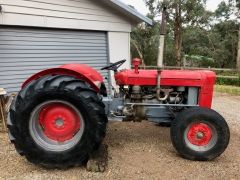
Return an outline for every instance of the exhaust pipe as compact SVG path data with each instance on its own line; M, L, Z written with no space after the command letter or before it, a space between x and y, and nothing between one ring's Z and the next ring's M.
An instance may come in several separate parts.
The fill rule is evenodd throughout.
M156 95L158 100L161 101L162 101L166 100L166 96L163 98L160 97L161 87L161 72L163 67L163 63L164 47L165 42L166 26L166 8L164 5L162 15L161 29L160 30L159 49L158 55L157 68L158 66L157 70L158 72L157 79L157 95Z
M166 26L166 8L164 5L162 15L162 19L160 33L159 46L158 59L157 64L158 68L163 68L163 63L164 47L165 42Z

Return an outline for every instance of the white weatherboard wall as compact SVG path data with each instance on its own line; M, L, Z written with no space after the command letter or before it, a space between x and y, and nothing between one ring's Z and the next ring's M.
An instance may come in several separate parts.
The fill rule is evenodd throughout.
M107 7L100 2L95 0L29 0L0 0L0 4L2 7L2 12L0 15L0 25L10 25L25 26L46 27L57 28L80 29L89 30L110 31L131 32L131 23L124 17L112 9Z
M128 60L119 68L122 69L128 69L131 67L130 52L130 33L126 33L122 32L123 33L117 32L108 32L109 52L109 58L111 63L117 62L117 61L125 59ZM114 78L114 74L115 73L111 72L111 81L113 86L115 87L116 85Z
M110 57L109 58L111 63L117 62L117 61L125 59L128 61L120 68L123 69L130 68L130 34L128 33L113 32L109 32L108 33L109 51L110 51L109 54Z

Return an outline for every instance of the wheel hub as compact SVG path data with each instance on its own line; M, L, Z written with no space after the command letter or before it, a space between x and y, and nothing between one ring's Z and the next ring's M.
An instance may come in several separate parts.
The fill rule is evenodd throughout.
M212 138L212 130L210 126L204 123L196 123L192 125L191 126L187 133L187 137L190 143L197 146L204 146L208 145Z
M39 124L41 125L43 132L49 139L54 140L60 142L64 142L73 138L76 133L78 132L81 127L80 120L80 118L75 110L65 104L59 103L50 103L52 104L48 104L41 109L39 113Z
M200 132L198 132L196 136L198 140L199 139L202 139L204 137L204 133Z
M57 128L65 127L64 126L64 120L60 118L59 118L55 120L55 124Z

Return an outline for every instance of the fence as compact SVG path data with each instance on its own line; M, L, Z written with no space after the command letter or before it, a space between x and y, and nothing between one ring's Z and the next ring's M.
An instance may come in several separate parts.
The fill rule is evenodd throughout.
M180 69L184 70L182 69L189 70L205 70L218 71L233 72L240 72L239 70L235 69L219 68L214 68L210 67L206 68L196 67L186 67L170 66L164 66L164 69ZM145 66L140 68L144 69L158 69L158 67L156 66Z
M238 86L239 88L240 84L240 71L236 69L217 68L213 68L209 67L210 68L192 67L186 67L168 66L164 66L163 69L169 70L173 70L173 69L177 70L181 69L182 70L208 70L215 71L217 75L217 84L221 85L225 85ZM158 67L156 66L142 66L141 69L158 69Z

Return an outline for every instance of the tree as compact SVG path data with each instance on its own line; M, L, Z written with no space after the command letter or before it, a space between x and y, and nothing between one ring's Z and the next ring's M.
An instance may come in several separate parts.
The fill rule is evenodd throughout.
M183 31L183 26L185 25L200 26L205 20L207 16L205 15L207 14L204 7L206 3L205 0L181 0L165 1L161 2L156 0L147 0L146 3L150 10L155 16L159 15L164 5L165 6L167 7L168 15L168 22L172 27L173 31L174 41L175 57L177 65L179 66L183 63L181 61L182 57L182 53Z
M131 34L131 52L133 57L137 57L143 60L143 65L156 65L156 61L158 54L158 50L157 52L158 47L158 43L159 31L160 27L159 23L154 22L153 25L154 26L150 26L145 24L141 24L135 28Z
M240 28L239 26L238 35L238 47L237 60L237 68L239 72L240 70Z
M133 57L137 57L143 60L144 64L145 65L152 66L156 66L157 64L158 52L159 43L160 29L160 23L156 21L153 20L153 26L150 26L141 24L135 28L134 29L131 34L131 53ZM174 41L172 33L171 28L172 27L168 26L168 32L165 39L165 48L164 59L166 59L165 64L166 65L170 65L172 66L176 65L175 57L174 52Z
M220 28L218 27L219 32L225 39L225 43L223 44L227 45L231 42L231 49L228 48L230 45L229 45L224 49L228 49L232 54L232 57L226 61L228 61L234 59L237 68L240 70L240 28L239 24L240 12L240 1L234 0L228 0L228 2L224 1L221 2L215 12L215 16L218 22L220 22L219 24ZM228 63L230 62L225 62Z
M205 67L213 66L213 62L212 61L208 61L209 58L212 58L212 52L213 52L215 48L212 43L209 39L208 33L209 33L207 29L196 27L188 26L184 28L183 37L183 51L185 55L186 58L187 56L189 60L194 60L195 63L191 65L195 65L198 64L198 66ZM202 57L200 58L194 58L196 57ZM195 61L200 61L198 62Z
M238 46L237 61L237 68L239 72L240 70L240 25L239 25L238 34ZM240 1L238 1L240 0L236 1L236 15L238 19L239 20L240 19ZM238 24L239 24L239 21L238 20Z
M146 0L146 4L150 10L149 17L153 20L154 24L153 26L145 25L141 25L134 29L131 36L131 45L132 55L135 57L139 57L144 60L146 65L152 65L156 66L156 63L158 55L158 47L160 31L160 25L159 20L163 5L166 5L168 10L167 21L167 33L165 41L164 64L173 66L177 65L181 65L182 57L187 57L191 59L194 57L194 65L204 66L208 67L208 66L224 68L236 68L236 63L240 70L240 35L239 22L236 17L239 17L239 6L236 1L232 0L220 3L220 4L215 12L210 12L205 9L205 1L197 0L177 0L161 2L157 0Z

